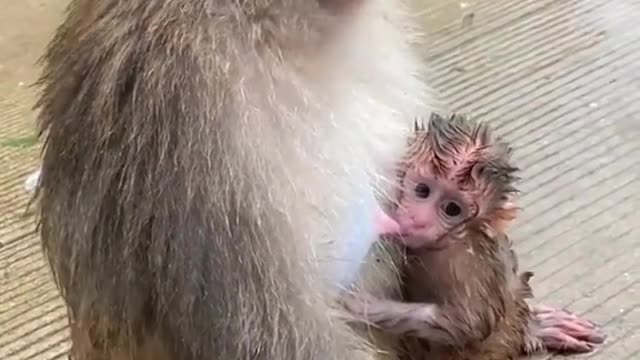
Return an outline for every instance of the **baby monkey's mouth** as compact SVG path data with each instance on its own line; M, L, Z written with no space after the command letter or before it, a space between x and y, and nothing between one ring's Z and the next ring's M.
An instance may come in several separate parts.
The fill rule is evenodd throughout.
M465 239L465 224L469 219L468 219L447 231L439 234L438 233L434 234L420 227L414 227L400 222L400 232L392 236L384 237L382 238L396 242L409 249L416 250L423 250L434 251L444 249Z
M399 244L409 249L416 250L440 250L444 249L452 242L448 240L450 234L445 234L436 238L433 238L426 235L414 234L408 234L399 234L394 236L390 236L388 239Z

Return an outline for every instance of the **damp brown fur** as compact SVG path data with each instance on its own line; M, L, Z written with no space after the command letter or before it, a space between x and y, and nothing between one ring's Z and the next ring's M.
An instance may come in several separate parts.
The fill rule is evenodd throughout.
M405 183L407 179L407 171L413 170L431 176L440 181L449 183L463 194L470 209L466 223L455 228L460 232L470 228L505 231L518 212L514 202L517 191L513 184L519 179L515 174L519 170L510 164L511 147L506 143L494 138L487 123L480 123L461 115L455 114L448 118L444 118L437 114L432 114L426 128L423 122L417 120L414 124L414 135L409 141L409 147L397 171L397 179L399 186L398 203L402 203L405 194Z
M42 93L38 104L40 129L45 139L41 177L38 190L41 241L69 312L73 359L131 359L194 360L210 357L224 359L371 359L372 351L331 311L336 288L321 276L341 257L339 224L354 196L371 184L360 180L377 176L383 164L401 153L407 120L424 108L425 88L418 75L420 65L410 45L414 40L403 5L375 0L341 2L306 0L157 0L72 0L66 17L43 58ZM370 45L372 32L378 40Z
M411 332L405 333L403 339L407 359L433 359L486 360L511 359L520 355L524 345L528 323L532 317L524 296L528 294L528 276L523 277L527 282L520 281L516 260L509 240L504 234L506 224L515 218L516 170L509 162L510 146L494 139L487 125L473 122L459 115L454 115L447 119L434 114L426 124L415 122L415 134L399 174L400 188L405 190L406 170L419 167L422 173L433 174L438 181L451 183L466 195L471 214L454 232L443 235L447 244L442 250L420 249L408 249L403 274L403 300L409 302L431 303L439 306L442 314L432 329L436 338L443 338L443 344L413 337ZM399 194L399 204L406 194Z
M437 304L444 316L434 323L433 333L442 332L443 343L433 342L415 337L410 332L405 335L406 359L486 360L515 359L519 358L530 341L527 332L533 317L525 298L531 297L528 281L530 273L520 275L511 269L509 240L500 234L491 238L483 233L468 233L464 242L455 244L443 250L408 255L404 299L409 302L423 302Z
M505 231L516 214L515 198L518 192L514 186L517 169L510 164L511 147L492 136L488 125L474 122L458 114L446 119L434 113L427 124L416 122L407 153L398 170L398 203L393 212L408 238L396 238L405 254L394 259L400 268L399 288L388 285L374 293L370 284L364 284L365 293L352 293L344 297L344 304L357 318L378 328L374 341L381 338L392 346L400 357L411 360L489 360L516 359L522 355L546 349L582 352L590 350L604 340L594 325L560 310L551 310L542 317L525 302L533 296L529 281L533 272L519 272L517 258Z

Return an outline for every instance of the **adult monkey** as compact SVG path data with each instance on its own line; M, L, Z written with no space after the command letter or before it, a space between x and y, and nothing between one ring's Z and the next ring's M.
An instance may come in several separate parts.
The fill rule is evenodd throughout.
M46 137L39 188L40 230L44 249L69 311L73 359L84 359L372 359L372 353L330 310L337 289L336 282L348 283L372 239L374 199L370 184L377 171L399 157L414 114L421 113L425 90L417 74L420 65L410 50L412 36L402 4L395 0L71 0L66 18L43 57L42 94L38 104L40 130Z

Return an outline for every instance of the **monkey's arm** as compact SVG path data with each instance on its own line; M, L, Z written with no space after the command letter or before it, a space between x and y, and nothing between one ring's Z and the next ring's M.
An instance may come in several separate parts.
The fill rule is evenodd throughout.
M426 339L432 342L458 347L463 346L470 341L484 339L491 333L496 323L496 316L489 314L480 314L470 308L463 308L458 306L440 305L425 303L410 303L391 300L379 299L367 295L357 294L350 294L343 297L342 301L346 309L358 320L376 326L386 331L399 335L407 335Z

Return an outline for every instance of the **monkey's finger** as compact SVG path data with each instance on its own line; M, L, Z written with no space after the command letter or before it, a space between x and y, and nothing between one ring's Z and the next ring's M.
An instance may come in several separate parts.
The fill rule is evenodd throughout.
M572 312L568 310L545 305L537 305L532 308L532 312L536 315L553 315L557 316L561 315L568 318L574 318L579 319L579 317Z
M543 321L540 325L542 325L544 329L548 329L550 331L559 331L566 335L578 340L596 344L601 344L606 340L606 336L599 328L595 328L590 325L586 326L582 323L573 320L559 319L552 319L545 324Z
M565 309L560 309L548 306L543 305L539 305L532 308L532 312L537 318L541 320L552 319L563 319L569 321L573 321L587 327L595 328L597 325L589 320L582 318L569 311Z
M565 309L555 309L555 316L565 319L567 321L571 321L582 326L590 328L597 328L598 325L591 321L587 319L581 317L572 312Z
M583 328L594 329L598 326L587 320L580 319L578 318L566 317L560 314L554 314L549 316L542 316L538 317L539 322L541 325L546 327L557 326L564 323L570 323Z
M578 338L584 341L585 341L598 345L604 343L607 337L607 335L601 332L587 332L582 334L584 335Z
M537 315L538 314L542 314L559 313L559 312L574 316L576 316L571 312L569 311L564 309L560 309L556 307L545 305L543 305L539 304L532 307L532 312Z
M586 328L574 323L562 323L559 328L566 334L578 340L584 341L596 344L602 344L606 339L606 335L597 329Z
M554 310L556 311L542 313L537 315L536 317L543 326L555 326L559 324L566 323L571 323L577 326L589 329L594 329L598 327L596 324L586 319L581 318L567 311L563 310Z
M595 349L595 344L579 340L565 333L561 330L556 328L548 328L542 330L540 334L541 339L545 347L550 351L560 352L583 353L590 352Z

